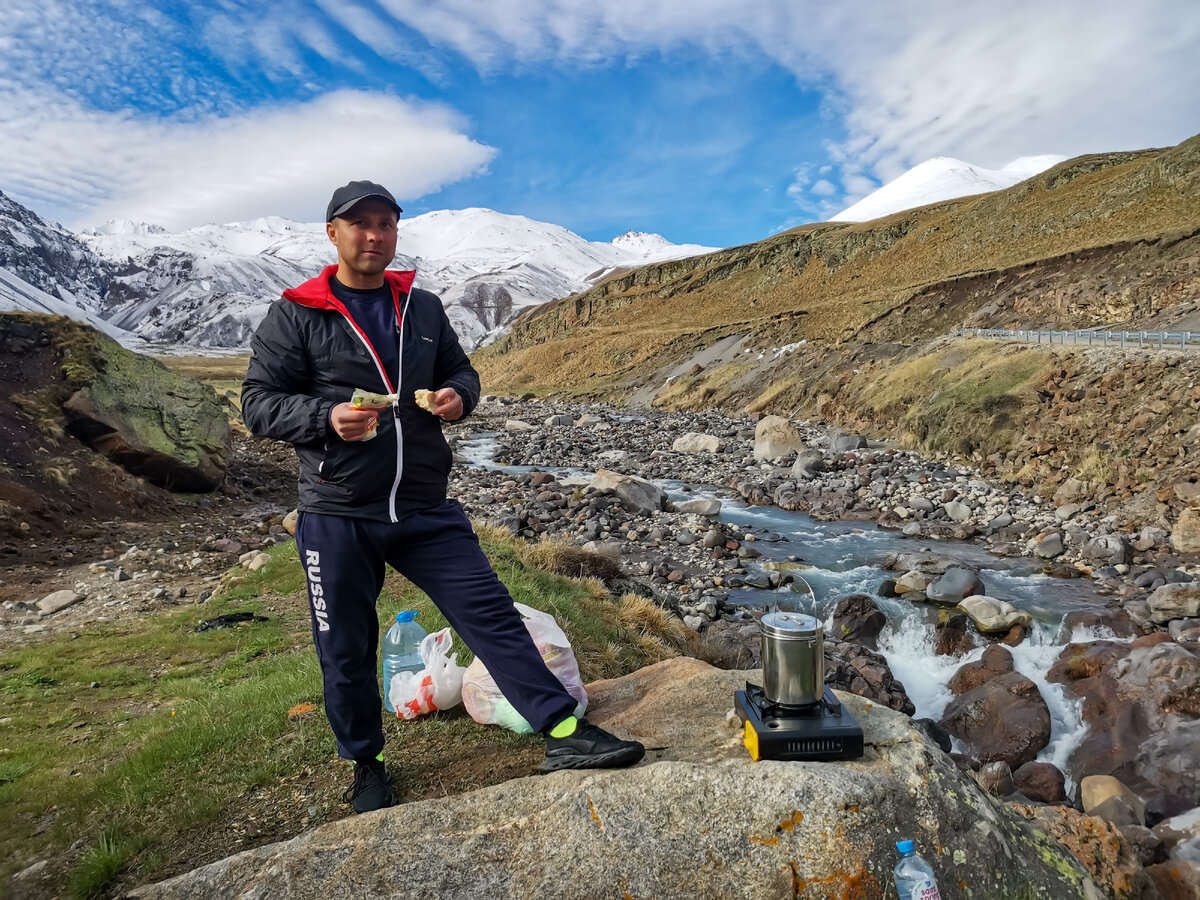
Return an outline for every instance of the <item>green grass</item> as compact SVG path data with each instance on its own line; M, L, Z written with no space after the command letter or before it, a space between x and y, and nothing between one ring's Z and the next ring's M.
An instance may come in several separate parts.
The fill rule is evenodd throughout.
M73 898L108 896L120 887L152 881L254 845L296 834L303 816L314 824L347 814L338 798L349 776L321 710L321 679L311 641L302 572L293 543L271 549L272 562L256 573L237 573L208 603L119 624L101 624L0 653L0 884L36 859L47 859L62 876L60 891ZM554 613L573 642L585 680L622 674L675 653L686 643L672 628L638 613L634 603L614 600L598 581L568 579L530 564L553 556L482 527L483 546L516 600ZM458 792L532 773L541 752L541 740L475 724L459 708L410 723L384 717L389 758L398 764L401 798L407 800ZM444 618L413 585L391 572L378 607L383 624L401 609L415 608L428 632L445 626ZM245 610L267 617L267 621L197 633L196 624L224 613ZM316 706L316 715L290 722L287 711L305 702ZM466 665L471 654L458 642L459 662ZM248 818L256 824L234 841Z

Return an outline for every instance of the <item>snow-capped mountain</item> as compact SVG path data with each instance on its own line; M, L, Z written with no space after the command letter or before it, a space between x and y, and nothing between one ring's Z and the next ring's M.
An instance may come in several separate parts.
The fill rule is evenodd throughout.
M46 222L30 210L0 192L0 274L4 287L0 287L7 299L5 308L23 309L28 308L16 299L23 296L33 306L56 305L55 312L77 308L93 314L100 310L100 299L112 274L112 267L69 232L57 225ZM31 298L41 294L36 301Z
M965 196L1004 189L1027 179L1065 160L1066 156L1042 155L1019 158L998 170L982 168L951 157L936 157L918 165L833 217L830 221L863 222L920 206Z
M173 234L141 223L111 222L80 234L93 251L116 267L104 298L104 315L120 327L131 329L149 340L212 347L244 346L269 306L285 288L302 282L336 259L322 223L300 223L280 218L263 218L247 222L204 226ZM672 244L660 236L630 233L608 243L588 241L562 227L484 209L436 211L399 222L395 269L417 269L416 285L439 294L465 348L473 349L497 337L509 320L525 308L580 291L613 269L712 252L715 248Z

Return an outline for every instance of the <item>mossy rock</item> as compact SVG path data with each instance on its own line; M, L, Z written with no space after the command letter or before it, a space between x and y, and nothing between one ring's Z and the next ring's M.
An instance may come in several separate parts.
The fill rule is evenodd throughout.
M59 354L64 378L59 393L68 431L132 473L166 489L188 492L211 492L223 482L231 451L231 431L224 404L208 385L168 371L158 360L130 351L89 326L60 317L29 315L21 316L22 320L44 331Z

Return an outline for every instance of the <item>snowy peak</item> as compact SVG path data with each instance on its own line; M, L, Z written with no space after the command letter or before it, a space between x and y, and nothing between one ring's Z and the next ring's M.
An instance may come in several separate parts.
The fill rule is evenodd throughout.
M1066 159L1064 156L1042 155L1018 158L1000 169L991 170L950 157L936 157L918 165L833 217L830 221L864 222L900 211L956 198L1008 188L1037 174Z

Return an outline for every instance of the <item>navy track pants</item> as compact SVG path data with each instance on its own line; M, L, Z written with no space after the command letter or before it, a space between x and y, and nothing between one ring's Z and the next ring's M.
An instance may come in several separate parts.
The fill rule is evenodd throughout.
M299 513L296 536L301 561L306 570L314 642L322 671L326 712L342 757L363 761L376 757L384 747L378 664L379 626L376 603L384 581L386 562L426 593L473 653L482 660L505 697L536 731L546 731L574 713L576 702L542 660L509 593L491 567L459 502L448 499L435 508L411 514L399 523L304 512Z

